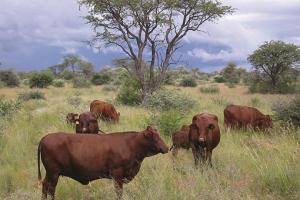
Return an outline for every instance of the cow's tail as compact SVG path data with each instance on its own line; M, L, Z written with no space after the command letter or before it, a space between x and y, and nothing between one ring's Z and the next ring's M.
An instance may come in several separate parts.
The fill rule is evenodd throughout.
M41 147L41 143L39 143L38 148L37 155L38 169L38 180L41 181L41 174L40 165L40 161Z

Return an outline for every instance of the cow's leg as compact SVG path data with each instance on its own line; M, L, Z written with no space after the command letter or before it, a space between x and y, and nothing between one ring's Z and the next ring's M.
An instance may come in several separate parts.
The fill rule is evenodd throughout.
M192 148L192 152L194 157L195 162L195 166L197 167L199 163L199 158L200 158L199 154L198 149L194 148Z
M50 180L50 184L48 190L48 191L51 196L52 200L56 199L55 198L55 191L59 176L59 174L54 174L56 175L52 175L50 179L48 180Z
M213 167L212 162L212 150L207 150L208 163L210 167Z
M42 183L42 198L40 199L44 200L47 199L47 195L50 182L49 184L49 178L47 174L46 175Z
M200 147L199 150L199 155L201 163L201 164L205 163L206 159L207 161L207 156L206 149Z
M117 198L118 200L122 199L123 191L123 183L121 179L116 179L115 181L114 179L115 192L116 190Z

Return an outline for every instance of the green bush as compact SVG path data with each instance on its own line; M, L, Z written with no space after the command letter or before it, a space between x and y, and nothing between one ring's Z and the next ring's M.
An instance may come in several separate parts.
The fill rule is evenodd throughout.
M169 136L177 130L179 130L182 125L183 119L184 118L182 114L179 112L175 110L168 110L170 111L165 111L160 113L152 114L147 120L147 124L153 125L154 126L158 128L163 135L168 136Z
M10 70L1 70L0 73L0 82L2 82L3 86L10 87L15 87L19 86L20 83L19 78L16 73Z
M60 77L66 80L72 80L74 77L74 73L73 72L68 70L64 70L60 75Z
M116 100L121 103L125 105L136 105L140 104L142 100L141 95L141 87L137 80L126 78L120 89Z
M52 74L48 72L37 72L33 74L32 75L29 81L30 88L35 88L33 87L40 88L46 88L52 84L54 78Z
M295 126L300 127L300 98L299 94L296 98L289 103L283 102L277 102L273 104L272 108L276 113L275 117L281 121L285 123L283 124L291 123Z
M202 93L206 93L213 94L221 92L220 91L220 89L216 86L209 86L205 87L201 87L200 90Z
M15 113L21 108L21 102L17 100L16 101L10 100L4 100L4 98L0 98L0 116L1 118L6 117L10 117Z
M63 80L61 80L57 79L59 80L54 80L53 85L55 87L61 88L64 87L64 83L65 84Z
M23 101L36 100L40 99L44 100L45 98L45 97L44 93L37 91L29 91L31 92L27 92L19 94L18 99Z
M215 82L220 83L224 83L225 81L224 77L222 76L215 76L214 79Z
M89 88L91 84L90 83L87 79L81 76L78 76L74 77L74 78L72 82L73 82L73 87L76 88Z
M98 73L98 74L93 75L91 82L95 85L99 85L108 84L111 80L110 76L107 74L102 74Z
M196 81L193 77L188 77L190 76L186 77L185 77L181 80L180 85L180 86L187 87L195 87L197 86L197 82Z
M166 111L175 110L182 114L187 113L190 111L195 104L195 101L193 100L189 97L180 93L174 91L162 89L146 97L143 102L143 105L147 108L158 111Z

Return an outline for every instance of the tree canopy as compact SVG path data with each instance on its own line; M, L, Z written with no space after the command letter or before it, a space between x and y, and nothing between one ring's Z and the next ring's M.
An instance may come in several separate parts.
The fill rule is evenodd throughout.
M203 31L200 26L207 22L213 22L227 14L234 12L230 6L224 6L221 2L213 0L80 0L80 5L87 6L89 13L85 18L92 27L95 33L95 37L90 43L95 46L106 47L113 46L119 48L134 64L125 68L141 83L143 93L152 92L158 88L163 81L170 64L178 62L174 57L174 53L180 48L180 41L191 31Z

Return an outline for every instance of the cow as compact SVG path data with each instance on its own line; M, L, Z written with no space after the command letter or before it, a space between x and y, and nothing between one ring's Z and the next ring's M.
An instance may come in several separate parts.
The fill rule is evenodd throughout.
M133 131L104 134L81 134L53 133L47 135L40 140L38 147L37 155L38 165L38 178L41 182L40 158L46 171L45 177L42 183L42 199L47 199L48 193L54 200L55 191L59 176L64 176L69 177L85 185L92 181L102 178L113 179L118 199L122 198L123 184L131 181L136 176L140 169L143 160L147 157L153 156L160 153L164 154L168 152L168 147L160 137L159 132L154 128L148 126L145 130L138 132Z
M99 129L97 118L95 114L90 112L85 112L81 114L80 114L78 119L76 119L76 133L80 133L87 134L85 133L97 134L99 131L103 133L104 132Z
M261 130L267 130L265 129L270 128L273 126L272 119L269 115L265 115L262 113L257 109L252 107L236 105L228 105L224 110L224 121L225 127L226 129L231 128L251 128L256 131Z
M190 147L192 148L192 152L194 157L195 165L198 166L200 160L200 164L208 161L209 166L213 167L212 166L212 152L215 147L219 144L220 140L220 130L218 124L218 118L214 114L208 113L202 113L194 116L192 120L192 124L190 126L189 135L189 139Z
M92 112L96 114L97 118L101 118L102 120L109 121L113 121L114 123L118 123L119 121L120 113L116 111L115 107L111 104L110 103L99 100L94 100L90 105L90 112Z
M173 143L170 149L170 152L172 149L172 155L175 156L177 155L179 147L180 148L187 149L187 151L190 147L189 140L189 129L190 129L188 125L183 125L179 131L173 133L172 136L172 143Z
M77 119L78 119L78 114L74 113L68 113L66 117L66 120L67 124L75 124Z

